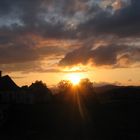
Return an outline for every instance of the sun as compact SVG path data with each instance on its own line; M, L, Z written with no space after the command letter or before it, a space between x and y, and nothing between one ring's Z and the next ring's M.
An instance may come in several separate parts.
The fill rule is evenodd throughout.
M81 76L78 74L69 74L68 76L68 80L70 80L71 81L73 85L75 85L79 84L80 80L81 80Z

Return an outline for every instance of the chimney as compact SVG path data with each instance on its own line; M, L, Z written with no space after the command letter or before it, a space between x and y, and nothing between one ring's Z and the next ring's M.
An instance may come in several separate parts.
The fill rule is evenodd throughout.
M2 71L0 69L0 79L2 76Z

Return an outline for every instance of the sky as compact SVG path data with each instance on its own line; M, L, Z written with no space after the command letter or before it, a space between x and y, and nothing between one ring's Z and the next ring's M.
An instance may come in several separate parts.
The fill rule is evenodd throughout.
M9 74L18 85L29 85L36 80L41 80L49 85L56 85L60 80L65 79L70 75L74 73L78 74L82 78L87 78L96 83L103 83L103 82L127 85L140 85L140 10L140 0L0 0L0 70L2 70L4 74Z

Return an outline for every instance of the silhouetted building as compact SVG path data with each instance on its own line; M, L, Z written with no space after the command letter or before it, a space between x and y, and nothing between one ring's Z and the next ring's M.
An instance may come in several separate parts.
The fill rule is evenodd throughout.
M18 90L19 88L15 83L8 75L4 76L2 76L2 71L0 71L0 91L9 91Z

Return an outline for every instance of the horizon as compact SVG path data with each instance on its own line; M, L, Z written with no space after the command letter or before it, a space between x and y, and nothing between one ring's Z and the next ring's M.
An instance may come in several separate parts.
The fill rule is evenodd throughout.
M77 76L74 72L74 76L73 73L71 78L70 75L66 76L66 79L62 79L55 84L50 85L48 84L44 81L40 79L37 79L28 84L18 85L14 79L17 79L13 77L12 76L7 74L3 74L1 70L1 77L8 76L14 81L16 85L20 87L25 86L30 86L31 84L36 82L37 81L41 81L46 84L48 88L53 88L57 86L58 86L59 82L64 81L62 80L66 81L65 80L70 82L73 86L78 85L80 85L78 84L82 81L81 80L87 79L92 83L94 87L99 87L111 85L114 86L121 86L119 87L123 86L127 86L125 87L130 86L140 86L140 85L125 84L124 84L117 82L113 82L115 83L101 81L97 82L93 81L90 79L86 77L78 77L78 81L77 79L76 75ZM76 80L75 82L75 78L76 76Z

